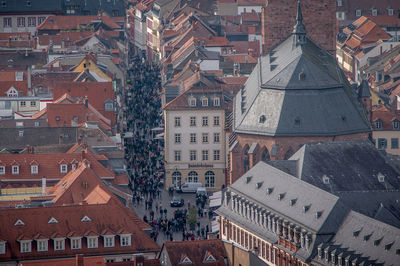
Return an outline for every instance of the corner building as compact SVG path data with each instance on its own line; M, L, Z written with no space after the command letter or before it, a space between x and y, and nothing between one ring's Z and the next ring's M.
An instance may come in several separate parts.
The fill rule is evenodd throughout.
M229 140L229 154L230 182L233 182L259 161L278 160L287 159L297 151L303 144L313 142L359 140L367 140L370 132L370 126L366 112L336 62L336 59L307 36L299 1L298 3L297 22L291 35L270 50L267 55L260 57L256 66L242 89L235 97L233 101L233 132Z

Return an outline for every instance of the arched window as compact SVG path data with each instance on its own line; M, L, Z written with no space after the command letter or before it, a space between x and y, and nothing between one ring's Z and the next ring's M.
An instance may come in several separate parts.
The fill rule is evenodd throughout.
M198 182L198 173L194 171L192 171L188 173L188 182Z
M205 174L205 187L215 187L215 175L213 171L207 171Z
M265 162L270 161L270 155L268 149L265 147L261 155L261 161Z
M175 186L180 186L181 184L181 182L182 176L180 172L176 171L177 172L173 172L172 175L172 185Z

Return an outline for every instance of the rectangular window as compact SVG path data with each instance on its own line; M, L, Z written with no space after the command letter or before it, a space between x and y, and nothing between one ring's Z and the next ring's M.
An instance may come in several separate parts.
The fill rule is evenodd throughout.
M388 15L393 16L394 12L395 11L391 8L389 8L388 11Z
M191 144L195 144L196 142L196 133L190 133L190 142Z
M337 6L340 7L342 6L342 0L337 0Z
M5 241L1 241L0 244L0 254L5 254L6 252Z
M104 236L104 247L114 247L114 241L115 237L113 236Z
M30 104L31 107L36 107L36 102L35 101L31 101Z
M196 106L196 98L190 98L189 103L189 105L193 107Z
M71 239L71 249L81 249L81 238L73 238L75 239Z
M208 98L203 98L202 101L202 106L204 107L208 106Z
M202 126L208 126L208 117L204 116L206 117L202 117Z
M220 133L214 133L214 143L220 143Z
M0 175L4 175L5 173L5 166L0 166Z
M197 159L197 151L195 150L191 150L190 153L190 161L196 161Z
M64 250L65 248L65 240L63 239L55 239L54 242L54 250L58 251L59 250Z
M5 17L7 18L3 18L3 26L4 28L8 28L12 27L12 19L9 17Z
M356 9L356 17L361 17L362 13L361 9Z
M214 98L213 100L213 104L215 107L220 106L220 98Z
M392 138L391 141L391 148L394 149L398 149L399 148L398 143L398 138Z
M37 249L39 252L48 251L48 240L46 239L40 239L42 240L37 240Z
M399 130L400 128L400 123L397 119L396 121L393 121L392 125L394 130Z
M219 126L220 124L220 117L218 116L214 116L214 126Z
M22 130L21 129L18 133L19 138L20 137L23 137L24 135L24 131Z
M22 122L16 122L16 127L24 127L24 123Z
M66 164L62 164L61 166L60 164L60 173L67 173L67 169L68 169Z
M18 17L17 20L17 26L20 27L25 27L25 18L23 17Z
M174 151L174 157L175 161L181 161L181 151Z
M19 166L13 165L12 168L12 174L19 174Z
M34 122L34 126L37 127L39 127L40 123L39 125L39 122Z
M31 165L31 174L38 174L38 165Z
M176 133L175 136L175 143L181 143L181 134L180 133Z
M214 150L214 161L219 161L220 159L220 150Z
M208 143L208 133L202 133L202 142L204 143Z
M131 246L131 236L129 235L125 235L121 236L121 246Z
M204 161L208 161L209 160L208 151L209 150L203 150L202 153L202 160Z
M88 238L87 239L87 244L88 248L98 248L98 238L96 237L90 237Z
M36 25L36 17L28 17L28 26L31 27L35 27Z
M373 8L375 9L372 9L372 16L377 16L377 9Z
M44 19L45 21L46 17L38 17L38 25L40 25L43 21L44 23Z
M26 107L26 102L25 101L21 101L20 104L21 107Z
M20 244L20 252L23 253L31 252L31 241L21 241Z
M387 140L384 138L378 138L378 149L386 149L387 147Z
M180 127L181 125L181 118L179 117L175 117L175 127Z
M196 117L190 117L190 126L196 126Z

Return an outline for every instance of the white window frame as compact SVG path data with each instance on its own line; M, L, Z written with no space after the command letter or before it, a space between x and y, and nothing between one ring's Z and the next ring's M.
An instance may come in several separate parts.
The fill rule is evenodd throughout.
M195 127L196 125L196 117L195 116L191 116L190 119L190 125L191 127Z
M220 126L220 116L214 116L213 121L213 125L216 126Z
M110 248L115 247L115 235L103 235L104 241L104 247L106 248Z
M209 159L209 154L208 150L202 150L202 160L204 161L208 161Z
M26 25L25 17L17 17L17 27L25 27ZM22 22L24 23L19 23Z
M356 17L361 17L362 15L362 10L360 9L356 9Z
M68 171L68 165L66 164L60 164L60 173L67 173Z
M207 107L208 105L208 98L204 97L201 99L202 105L203 107Z
M220 161L220 150L214 150L213 155L214 162L215 161Z
M194 107L196 106L196 98L194 97L190 97L189 100L189 106Z
M208 143L209 141L209 134L207 133L202 133L202 143Z
M44 20L47 18L45 17L38 17L38 25L39 25L44 22Z
M342 6L342 0L337 0L337 6L340 7Z
M4 18L3 19L3 28L11 28L12 26L12 18L10 17L6 17ZM4 22L8 21L7 22L7 23Z
M53 238L54 244L54 250L57 251L65 250L65 238L55 238L54 240Z
M31 165L31 174L38 174L38 165Z
M0 166L0 175L5 175L5 169L6 171L5 167L6 166Z
M23 253L30 253L32 249L32 240L21 240L20 243L20 252Z
M393 16L394 14L394 9L392 8L388 8L388 14L389 16Z
M220 143L220 133L214 133L214 143Z
M37 244L37 251L39 252L43 252L48 251L48 239L38 239L36 240Z
M36 17L28 17L28 27L36 27ZM30 22L34 21L33 22L33 23Z
M196 144L197 142L197 134L195 133L190 133L190 143L192 144Z
M36 107L36 102L34 101L30 101L30 106L32 107Z
M120 237L120 246L122 247L131 246L131 234L121 234Z
M190 161L196 161L197 159L197 151L195 150L190 150L189 155L190 155L189 158Z
M18 132L18 136L21 137L25 136L24 135L24 131L23 130L19 130Z
M209 125L208 120L208 116L203 116L202 119L202 126L208 126Z
M377 16L378 12L377 8L373 8L371 11L372 16Z
M213 100L213 104L216 108L216 106L220 106L220 98L219 97L215 97Z
M5 254L6 252L6 244L5 246L6 242L4 241L0 241L0 254Z
M181 142L181 134L179 133L175 133L175 137L174 135L175 139L175 143L180 144Z
M17 165L12 165L12 174L17 175L15 174L19 174L19 166Z
M26 101L20 101L20 107L26 107Z
M174 150L174 160L177 161L181 161L181 151L180 150L176 150L175 152Z
M75 250L77 249L81 249L82 247L82 238L80 237L72 237L74 238L70 238L70 241L71 249Z
M174 123L175 127L180 127L181 125L181 117L175 117L174 119Z
M90 236L92 237L87 237L87 247L90 248L98 248L98 237L96 236Z

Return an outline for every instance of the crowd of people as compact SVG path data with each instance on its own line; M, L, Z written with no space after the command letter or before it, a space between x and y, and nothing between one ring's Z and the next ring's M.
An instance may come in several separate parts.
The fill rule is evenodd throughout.
M125 106L127 107L126 118L126 132L132 132L132 137L125 139L125 158L127 162L131 182L130 186L134 194L134 200L139 201L145 199L148 203L150 198L155 198L160 196L160 191L161 181L164 176L163 154L163 142L155 138L152 129L157 128L163 125L163 119L161 111L161 85L160 72L158 66L146 63L139 56L132 58L132 66L128 72L129 77L128 82L129 88L126 93L125 98Z

